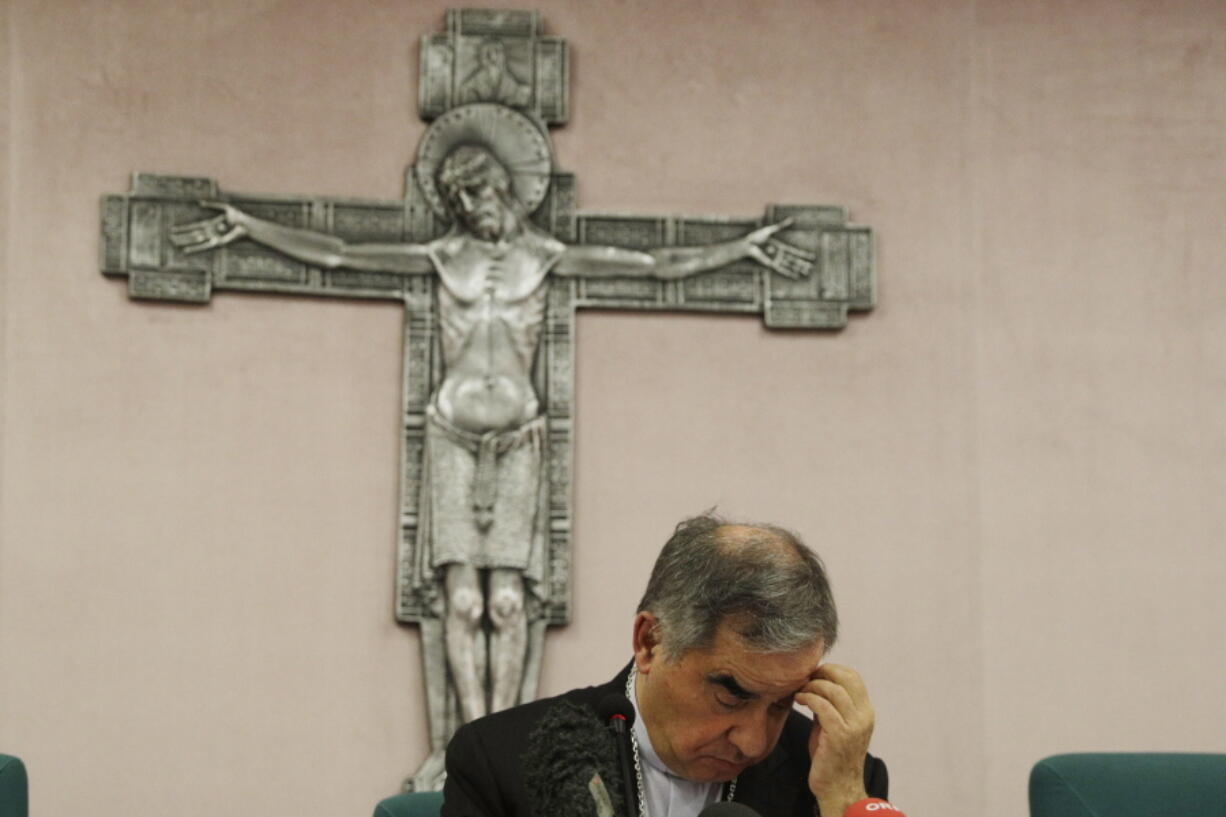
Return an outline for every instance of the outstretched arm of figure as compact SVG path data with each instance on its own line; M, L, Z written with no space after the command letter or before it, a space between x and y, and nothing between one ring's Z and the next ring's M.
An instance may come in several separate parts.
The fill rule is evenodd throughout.
M312 231L288 227L253 217L234 206L223 202L203 201L200 205L223 211L220 216L171 227L170 240L187 254L215 249L245 237L307 263L327 268L343 267L357 270L405 273L427 273L433 269L426 246L418 244L371 243L351 244L337 237Z
M566 276L605 277L651 277L661 279L675 279L714 269L747 257L787 277L796 277L795 273L778 262L763 250L763 246L771 236L791 225L791 219L760 228L732 241L696 247L672 247L641 251L609 246L568 245L553 270L555 274Z

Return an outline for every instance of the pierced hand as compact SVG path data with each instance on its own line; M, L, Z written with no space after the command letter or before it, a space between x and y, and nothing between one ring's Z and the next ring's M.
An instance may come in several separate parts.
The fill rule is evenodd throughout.
M776 246L768 242L775 234L791 226L794 220L790 217L775 224L760 228L748 234L744 238L746 255L766 267L781 275L793 279L797 279L807 274L807 271L800 271L793 265L786 264Z
M185 255L214 249L232 242L248 234L245 224L246 216L242 211L227 203L215 201L201 201L200 206L222 210L222 214L212 218L187 223L172 227L169 232L170 239L175 246L182 248Z
M840 815L851 804L867 796L864 787L864 766L875 717L866 689L858 673L849 667L833 664L823 664L816 672L813 679L795 698L796 702L811 710L815 718L809 741L811 764L808 782L823 814Z

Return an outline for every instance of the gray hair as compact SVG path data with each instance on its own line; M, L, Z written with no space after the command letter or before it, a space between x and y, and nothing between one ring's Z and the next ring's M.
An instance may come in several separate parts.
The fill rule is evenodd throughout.
M637 610L655 615L661 645L668 660L677 661L687 650L710 648L720 623L727 622L752 650L760 652L791 652L820 642L828 651L837 639L838 617L825 569L820 559L793 534L775 526L731 523L709 513L681 521L659 555Z

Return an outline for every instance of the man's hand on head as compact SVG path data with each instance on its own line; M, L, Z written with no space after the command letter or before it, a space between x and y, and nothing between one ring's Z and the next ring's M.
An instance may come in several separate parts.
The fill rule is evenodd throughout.
M835 664L824 664L818 668L812 679L795 697L795 701L810 710L815 717L809 741L811 764L808 781L811 790L816 798L823 817L840 817L849 806L867 796L864 785L864 766L875 717L866 689L858 673L849 667Z

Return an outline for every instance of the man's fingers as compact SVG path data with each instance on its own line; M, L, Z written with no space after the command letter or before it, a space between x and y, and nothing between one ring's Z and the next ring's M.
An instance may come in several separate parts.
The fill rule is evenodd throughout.
M819 728L824 731L844 731L848 726L846 718L828 698L814 692L800 692L795 695L795 701L813 712L815 719L815 728Z
M815 674L815 679L823 679L832 681L847 691L855 702L867 705L869 701L868 693L862 678L857 671L844 665L828 663L820 666Z
M812 710L826 728L845 727L849 729L871 729L876 718L871 706L856 704L846 690L828 681L813 681L806 687L806 691L797 695L795 699Z
M832 711L838 714L838 721L849 726L871 730L875 720L875 714L862 680L856 671L841 665L828 664L820 667L802 693L797 695L797 700L801 700L801 695L810 696L825 702L829 708L816 703L804 703L820 718L821 712ZM805 701L812 700L806 697Z
M850 720L856 713L858 709L857 705L847 690L832 681L824 680L816 680L810 682L806 689L822 697L833 705L845 719Z

